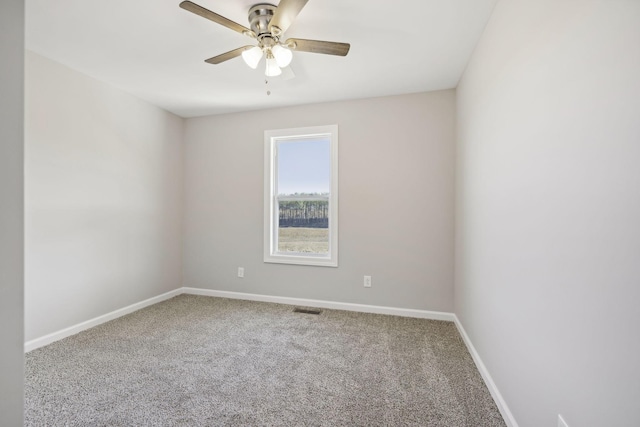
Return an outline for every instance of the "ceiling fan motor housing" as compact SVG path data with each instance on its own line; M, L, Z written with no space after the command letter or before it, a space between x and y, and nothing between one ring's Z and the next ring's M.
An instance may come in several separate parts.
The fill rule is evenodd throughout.
M255 4L249 11L248 18L251 30L256 34L259 41L266 37L277 39L277 35L273 34L269 28L269 24L274 14L277 7L271 4Z

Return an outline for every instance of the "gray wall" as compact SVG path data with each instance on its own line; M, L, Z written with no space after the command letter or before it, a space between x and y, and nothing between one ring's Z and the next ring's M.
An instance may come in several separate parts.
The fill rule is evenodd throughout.
M2 62L0 69L0 344L0 417L0 426L21 426L23 421L23 243L23 116L24 0L9 0L0 2L0 55Z
M640 308L640 1L610 1L502 0L497 6L457 91L458 110L456 262L456 312L521 427L555 426L558 412L562 414L571 427L640 426Z
M25 170L26 239L25 320L26 339L31 340L178 288L182 282L182 155L183 119L152 106L113 87L31 52L27 52L26 61Z
M312 105L263 111L188 119L186 124L185 183L185 258L184 285L209 289L418 309L453 311L453 188L455 91L438 92ZM263 264L263 136L265 130L321 125L339 124L339 268ZM363 275L372 275L373 288L363 288ZM237 266L246 268L244 280L237 278Z

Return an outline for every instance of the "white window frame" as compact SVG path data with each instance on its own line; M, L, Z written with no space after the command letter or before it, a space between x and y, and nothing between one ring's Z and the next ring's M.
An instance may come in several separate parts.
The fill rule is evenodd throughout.
M333 125L273 130L267 130L264 134L265 151L264 182L264 263L273 263L338 267L338 125ZM285 196L277 197L277 142L281 141L320 137L329 137L331 162L330 169L330 193L328 197L316 196ZM278 200L329 200L329 255L319 254L295 253L281 253L277 251L277 244L279 221Z

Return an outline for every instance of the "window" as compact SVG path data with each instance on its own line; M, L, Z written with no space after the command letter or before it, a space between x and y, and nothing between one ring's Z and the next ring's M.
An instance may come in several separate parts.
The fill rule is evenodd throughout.
M338 129L336 125L316 127L265 131L265 140L264 262L338 267Z

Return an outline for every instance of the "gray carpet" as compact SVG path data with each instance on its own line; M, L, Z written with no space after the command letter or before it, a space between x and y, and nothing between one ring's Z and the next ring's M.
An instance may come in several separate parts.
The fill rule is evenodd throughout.
M26 398L25 417L27 426L465 426L501 426L505 425L453 323L447 322L328 310L319 315L294 313L291 306L188 295L181 295L28 353L26 357Z

